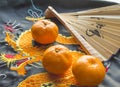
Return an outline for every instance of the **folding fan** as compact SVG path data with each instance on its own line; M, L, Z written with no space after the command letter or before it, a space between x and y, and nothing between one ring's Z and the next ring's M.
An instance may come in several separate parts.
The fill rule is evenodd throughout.
M85 49L87 53L98 57L102 59L103 60L105 60L109 58L115 53L117 52L120 47L120 4L116 5L115 5L98 8L82 11L73 12L69 13L57 13L57 11L51 7L49 6L45 13L46 17L47 18L52 17L56 17L66 28L67 29L73 34L80 43L81 46L82 44L83 49Z

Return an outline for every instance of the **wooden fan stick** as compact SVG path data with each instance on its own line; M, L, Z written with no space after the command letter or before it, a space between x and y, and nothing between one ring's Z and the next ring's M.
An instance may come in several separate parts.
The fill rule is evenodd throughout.
M74 30L72 26L67 23L56 11L55 9L54 9L50 6L49 6L45 13L45 15L48 19L48 17L53 17L53 16L57 18L64 26L64 27L70 31L73 36L77 39L82 47L83 50L88 54L94 55L95 56L99 58L104 61L105 59L106 61L106 58L93 48L83 37Z
M71 19L79 22L79 20L87 21L92 24L93 21L93 25L95 23L100 23L108 25L106 26L110 28L107 29L111 28L113 30L120 31L119 26L120 28L120 16L112 16L112 18L106 18L105 14L104 16L102 15L104 17L98 16L98 17L95 15L79 16L77 16L65 15L69 13L64 14L66 13L63 14L61 12L60 15L66 19L70 20Z
M76 14L76 16L81 15L97 15L95 14L100 15L105 15L103 14L108 15L119 15L120 13L120 4L116 4L118 5L109 6L97 8L89 10L82 11L70 13L67 14L75 16ZM64 14L64 13L63 12L63 14ZM65 14L66 14L66 13L65 12Z
M72 25L76 28L73 28L77 30L75 31L78 31L81 35L85 36L84 37L89 43L90 44L95 48L96 48L97 52L98 51L107 58L110 58L111 55L115 53L117 53L115 52L119 49L120 45L119 43L118 46L119 46L118 48L115 44L114 46L114 43L111 43L115 41L110 42L105 39L102 40L102 38L98 38L97 36L93 36L92 38L86 35L84 30L86 30L86 26L88 29L90 27L87 27L87 25L82 26L84 25L82 24L81 26L73 22L71 22L71 25ZM68 21L69 22L70 24L70 21Z
M106 30L110 27L106 27L109 25L105 26L100 30L102 34L103 33L106 33L102 35L104 35L104 36L108 34L109 34L111 38L113 38L119 41L120 40L120 36L119 32L120 34L119 29L117 32L113 32L109 30L108 31ZM80 26L80 24L85 26L87 28L95 29L97 27L91 26L91 25L89 21L80 20L78 23L79 23ZM85 33L86 28L84 31ZM106 39L105 37L104 39ZM95 23L94 22L94 24L95 24ZM114 37L115 37L116 38L114 38ZM120 45L119 44L119 46L120 46Z
M79 20L82 20L92 24L99 23L106 25L108 25L106 26L110 28L110 27L114 28L113 27L117 29L115 30L119 29L120 26L120 19L118 19L119 21L117 21L117 19L114 21L114 19L109 20L105 19L107 20L104 19L98 20L86 18L78 18L77 20L79 23Z
M117 50L120 46L119 38L120 38L119 32L120 34L119 29L116 33L115 31L113 32L109 30L106 29L110 28L107 26L109 25L105 26L100 30L101 35L105 38L104 39L97 36L91 37L93 38L97 41L105 45L104 43L106 42L107 43L105 47L109 47L107 48L111 49L111 46L107 46L111 44L112 46L113 44L113 50L115 48L116 49L117 47ZM74 18L68 19L67 17L63 19L67 19L65 20L73 26L76 26L78 28L76 30L80 32L84 31L82 32L86 33L86 30L89 29L96 29L96 27L90 24L97 24L95 23L90 21L80 20L77 21L77 19L72 19ZM111 39L106 37L106 36L108 33L110 38L111 36ZM116 41L115 42L113 38L115 38ZM83 27L83 28L80 27L84 26Z
M79 34L81 34L86 40L87 41L88 41L91 46L95 48L96 48L97 51L103 55L104 55L105 58L110 58L110 56L114 53L112 53L107 49L103 46L101 45L95 40L94 39L87 36L86 37L85 33L82 31L79 32L78 30ZM76 27L73 28L76 29Z
M120 15L108 15L104 14L106 15L84 15L86 16L82 15L81 17L81 15L77 17L84 18L88 18L86 19L91 18L93 18L98 20L102 19L104 20L105 18L105 20L108 19L113 19L111 20L116 19L114 20L119 19L120 19ZM98 18L99 18L100 19L98 19Z
M61 15L60 13L61 16L68 20L72 20L73 22L73 20L79 22L79 20L88 22L90 24L88 25L94 24L94 25L98 23L107 25L108 26L104 26L107 27L107 31L108 29L111 30L115 31L120 32L120 28L119 30L120 24L120 16L116 16L118 17L116 19L112 19L111 17L111 19L105 18L99 18L101 17L95 18L97 17L93 18L89 17L92 15L86 16L73 16L69 15L71 16L67 15L68 16L64 15ZM106 30L105 28L104 30ZM80 21L80 23L81 23L81 22ZM103 28L104 28L104 27L103 27Z
M98 24L100 24L98 23L103 24L108 26L104 26L108 28L107 29L108 30L119 32L120 32L120 28L119 30L120 24L120 18L118 22L116 18L116 21L113 20L115 19L111 20L113 19L109 20L104 20L106 19L99 20L95 20L89 19L85 18L87 19L83 18L82 19L80 18L78 19L77 20L80 20L88 22L89 24L90 25L95 24L93 25ZM105 29L102 30L106 30L106 29ZM75 20L75 21L76 21L76 20ZM103 27L103 28L104 28L104 27Z
M117 32L114 31L114 32L111 31L110 33L110 30L106 30L110 27L107 26L109 25L102 27L102 30L101 28L99 34L105 38L101 38L96 35L93 35L95 36L90 38L92 38L96 40L96 41L102 43L100 44L105 44L103 46L108 47L108 49L112 49L111 48L113 49L111 51L115 49L115 51L117 47L117 50L120 46L119 37L120 39L119 30L120 32L119 28ZM73 26L78 27L75 29L79 32L82 32L82 30L85 34L86 32L86 30L89 29L96 29L96 23L94 22L83 20L79 20L81 19L77 20L77 18L73 16L73 17L70 16L72 18L67 17L69 16L66 17L63 16L66 21L67 22ZM109 38L106 38L106 36L108 33L110 38L111 36L112 39ZM92 25L90 24L94 24L94 26ZM110 45L112 46L107 46ZM99 23L101 23L100 21ZM114 30L114 28L112 29ZM115 38L114 40L113 38ZM105 45L106 42L106 46ZM114 50L113 52L115 52Z
M91 39L95 40L98 44L99 45L104 46L101 48L105 48L105 50L109 50L107 51L111 53L111 55L117 51L118 49L119 48L115 46L117 45L113 45L112 42L108 42L108 39L107 41L104 37L104 39L99 37L95 35L91 37L87 37L90 39ZM89 27L87 23L84 23L84 27L82 27L83 25L77 28L76 30L79 30L79 32L84 32L84 37L85 36L88 36L85 34L86 32L86 26L89 30L90 26ZM83 29L78 29L81 27ZM76 23L74 23L73 27L75 24ZM71 23L72 25L73 23L73 22ZM83 22L82 20L81 22ZM77 26L78 25L76 25L76 26ZM91 43L91 45L92 45L92 44Z
M113 53L110 49L109 51L110 46L109 48L105 48L107 47L99 43L101 40L99 41L98 39L100 38L94 38L96 37L92 38L86 35L84 29L85 31L86 27L82 25L82 26L79 27L77 24L72 22L71 24L69 21L70 26L72 24L74 28L78 33L79 31L79 35L80 33L83 37L84 35L84 37L89 43L89 44L95 48L96 48L97 51L103 55L105 56L103 57L110 58L110 57ZM102 42L104 43L103 40ZM108 45L109 45L109 44L108 43ZM112 48L113 50L113 47Z
M104 40L106 40L106 38L105 37L108 36L116 40L116 41L118 41L118 43L120 43L119 40L120 40L120 34L119 34L120 33L119 30L116 32L114 31L113 33L112 31L109 30L107 30L109 27L107 27L108 25L102 28L102 29L100 30L103 36L104 36ZM95 29L96 28L90 25L90 22L88 21L81 20L78 23L85 26L85 27L88 28L88 29L91 28L91 29ZM84 29L84 32L86 32L85 30L87 29ZM110 43L115 43L115 42L110 42ZM118 46L120 46L120 44L118 44ZM82 24L81 23L82 23ZM114 29L114 28L113 28ZM98 40L98 39L97 40ZM117 44L116 44L117 45Z
M86 17L82 16L70 16L72 15L68 16L70 15L65 16L67 15L63 15L59 14L63 17L64 17L65 20L77 22L80 24L82 24L83 23L84 24L83 22L87 22L85 24L86 24L96 28L98 25L98 24L102 24L104 27L100 30L103 31L107 32L105 31L117 34L118 37L120 32L119 26L120 28L120 17L117 18L119 19L109 19L105 18L103 19L99 18L101 19L95 18L91 18L88 16L89 17L85 16ZM81 20L82 22L80 22Z

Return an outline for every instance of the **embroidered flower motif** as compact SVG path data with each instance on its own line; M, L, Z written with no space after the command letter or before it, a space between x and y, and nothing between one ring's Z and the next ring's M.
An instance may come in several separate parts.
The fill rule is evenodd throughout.
M9 59L15 58L14 57L14 55L12 54L5 54L4 56Z
M21 28L20 23L16 23L16 20L12 22L10 19L8 22L4 24L4 27L5 31L8 31L12 33L16 31L17 30L23 29L22 28L22 26Z
M0 74L0 80L2 80L8 77L7 76L6 74L5 74Z

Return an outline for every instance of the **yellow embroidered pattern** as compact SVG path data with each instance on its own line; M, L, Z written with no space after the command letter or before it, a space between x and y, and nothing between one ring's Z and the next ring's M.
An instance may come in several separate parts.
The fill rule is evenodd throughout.
M28 58L27 60L23 62L19 65L16 67L10 67L11 70L13 70L17 71L19 75L25 75L26 73L25 66L28 64L33 64L31 63L41 61L43 55L42 55L47 48L52 45L54 45L55 44L43 45L37 46L33 46L32 39L33 41L32 37L31 32L32 31L28 30L24 32L20 35L20 36L15 42L12 34L12 38L10 34L6 32L6 36L5 40L7 41L9 45L13 47L16 50L14 51L19 51L19 53L14 56L11 60L7 59L3 54L2 56L3 58L2 59L3 61L8 62L8 66L10 62L14 62L18 60L22 60ZM47 84L48 86L49 87L70 87L72 85L78 85L75 80L72 74L71 69L71 67L66 73L66 74L62 76L58 76L52 75L46 72L44 73L40 73L33 75L32 75L26 79L21 82L18 86L19 87L46 87ZM74 39L75 38L71 36L69 37L64 36L61 34L59 34L56 40L56 42L60 43L61 44L76 44L77 46L78 42ZM72 51L71 49L71 53L74 59L74 61L82 55L84 55L83 53L76 51ZM23 55L24 53L24 57Z
M79 84L78 85L72 73L71 67L65 74L66 75L54 75L47 73L40 73L33 75L30 76L23 81L17 86L19 87L70 87L70 85L75 85L80 87ZM72 56L73 54L74 61L73 62L82 55L84 55L79 52L75 51L71 51Z
M20 64L20 65L16 67L12 67L9 69L17 71L19 75L24 75L26 73L25 66L28 64L32 64L30 63L41 61L43 53L46 49L52 45L54 44L47 45L33 46L32 39L33 41L30 29L26 31L21 34L19 38L15 41L13 39L14 35L10 34L11 33L6 32L6 36L5 40L7 41L9 45L13 47L15 50L15 51L19 52L18 54L14 55L14 57L9 59L7 58L3 55L1 56L1 60L4 60L2 61L7 62L8 67L9 65L9 64L18 60L21 60L25 58L29 58L29 60L27 60ZM78 42L73 39L75 38L71 36L69 37L64 36L61 34L59 34L56 40L56 42L63 44L78 44ZM76 52L78 55L82 53L76 51ZM74 51L73 53L75 53ZM23 56L24 55L26 56Z
M63 44L78 44L78 41L76 40L75 39L73 36L69 36L69 37L64 36L61 34L59 34L56 40L56 42Z

